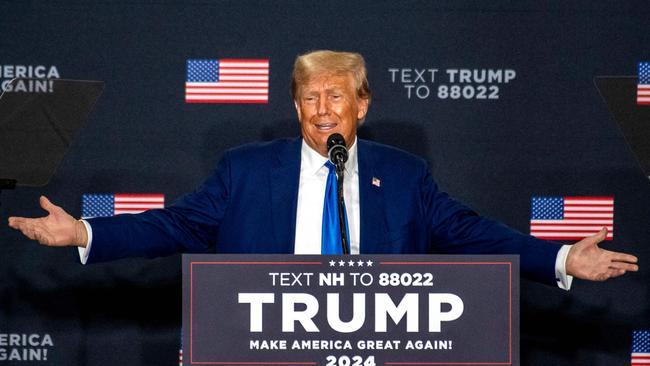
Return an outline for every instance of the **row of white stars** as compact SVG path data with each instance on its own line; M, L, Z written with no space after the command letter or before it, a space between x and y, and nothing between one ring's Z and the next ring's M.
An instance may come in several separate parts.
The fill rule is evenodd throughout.
M355 265L359 267L363 267L364 265L370 268L373 264L373 262L369 260L365 262L361 260L357 261L349 260L350 261L339 260L338 262L332 259L329 263L330 267L334 267L338 265L340 267L342 267L346 265L346 264L350 267L354 267Z

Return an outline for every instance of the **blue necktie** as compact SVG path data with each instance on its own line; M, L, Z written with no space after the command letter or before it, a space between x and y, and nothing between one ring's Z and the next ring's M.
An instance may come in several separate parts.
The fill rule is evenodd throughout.
M323 212L322 231L322 241L321 250L322 254L342 254L341 236L338 212L337 181L334 164L329 160L324 164L329 170L325 192ZM344 213L347 236L346 237L349 246L349 232L347 218L344 206Z

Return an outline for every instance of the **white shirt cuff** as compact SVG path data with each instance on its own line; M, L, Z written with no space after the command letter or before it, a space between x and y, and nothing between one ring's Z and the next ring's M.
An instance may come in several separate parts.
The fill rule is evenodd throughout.
M80 220L84 225L86 229L87 235L88 240L85 247L78 247L79 256L80 258L81 264L86 264L90 253L92 241L92 230L91 226L87 221L82 219L83 220Z
M571 248L571 245L563 245L558 252L556 259L555 268L555 273L558 287L565 290L570 290L573 278L573 276L568 275L566 271L566 262L569 252Z

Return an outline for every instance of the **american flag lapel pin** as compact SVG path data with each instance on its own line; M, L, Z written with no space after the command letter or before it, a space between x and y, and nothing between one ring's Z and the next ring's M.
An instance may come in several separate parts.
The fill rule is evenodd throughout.
M372 177L372 185L376 187L380 187L381 185L381 181L380 179L376 177Z

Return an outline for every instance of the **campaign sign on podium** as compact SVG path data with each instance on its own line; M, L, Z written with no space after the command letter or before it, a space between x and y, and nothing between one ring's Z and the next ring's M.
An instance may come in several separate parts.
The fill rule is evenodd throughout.
M314 365L337 366L412 365L519 365L519 265L517 256L367 255L342 256L247 255L183 255L183 365Z

